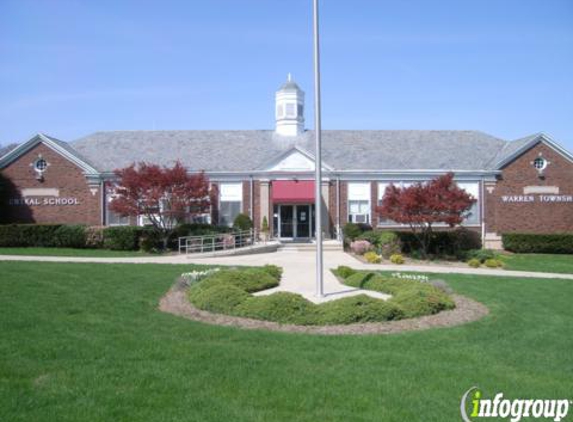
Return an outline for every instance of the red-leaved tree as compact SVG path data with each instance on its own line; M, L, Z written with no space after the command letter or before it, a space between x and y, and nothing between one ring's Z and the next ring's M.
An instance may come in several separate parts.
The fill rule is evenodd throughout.
M178 223L184 222L191 217L208 212L210 204L208 179L203 172L195 174L189 174L179 161L171 168L142 162L137 165L133 164L128 167L114 171L118 179L114 192L114 198L110 204L110 209L122 216L146 216L163 240L163 246L166 247L168 238Z
M454 173L449 173L427 182L414 184L408 187L402 188L391 185L387 187L380 206L375 209L381 216L402 224L407 224L422 248L423 256L427 258L432 237L434 224L444 223L451 227L461 224L476 200L464 190L458 187L454 180Z

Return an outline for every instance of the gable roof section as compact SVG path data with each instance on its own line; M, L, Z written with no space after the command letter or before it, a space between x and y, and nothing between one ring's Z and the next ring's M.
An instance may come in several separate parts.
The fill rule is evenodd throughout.
M532 135L509 142L505 146L496 157L494 167L497 169L501 169L535 146L539 143L543 143L553 149L565 158L572 162L573 162L573 155L546 134L542 133L539 133Z
M124 131L98 132L71 143L73 148L92 162L104 173L142 161L153 162L160 165L173 165L178 159L191 171L204 170L210 172L246 172L266 168L281 155L295 148L305 152L314 151L314 131L309 130L298 136L286 137L277 135L271 130L233 131L190 130L186 131ZM400 172L432 170L437 171L495 171L494 166L488 166L505 145L505 141L478 131L338 130L323 130L322 135L322 159L334 171L381 171Z
M315 156L311 153L298 146L295 146L285 152L281 153L270 161L264 164L259 170L278 171L300 171L298 170L314 171L315 165ZM292 163L293 158L308 165L308 168L303 168L299 167L295 168L288 168L288 165ZM333 168L323 161L322 166L323 170L331 171Z
M1 158L0 156L0 168L4 168L13 162L39 144L42 144L46 146L78 166L84 173L93 175L99 173L97 169L85 158L80 154L71 146L65 142L41 133L39 133L29 140L13 149Z

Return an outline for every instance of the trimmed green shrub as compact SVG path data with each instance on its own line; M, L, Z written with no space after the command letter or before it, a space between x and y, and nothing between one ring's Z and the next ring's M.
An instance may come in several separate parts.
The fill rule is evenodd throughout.
M234 314L236 307L249 298L250 295L242 289L234 285L229 284L217 283L205 286L201 281L189 289L188 296L191 303L199 309L217 313L230 314Z
M453 309L455 305L452 299L444 292L438 288L430 284L408 279L393 278L374 273L362 272L354 275L345 280L345 284L354 287L358 287L393 295L386 303L398 306L401 310L405 318L409 318L436 313L442 310L449 309ZM358 276L362 274L364 279L360 280Z
M501 260L495 259L487 259L486 261L485 259L484 265L489 268L499 268L503 266L503 264Z
M549 234L535 234L513 233L502 234L502 241L504 249L517 253L541 253L564 254L573 254L573 233Z
M357 239L363 232L360 227L357 224L353 223L346 223L343 227L343 234L345 241L351 242Z
M364 257L368 263L380 263L381 261L381 256L379 256L376 252L372 251L370 251L366 253L365 252Z
M236 217L233 223L233 227L235 230L242 231L249 230L253 228L253 223L249 216L243 213L239 213Z
M335 269L335 273L340 277L344 279L345 279L356 273L356 270L353 269L347 266L339 266Z
M142 229L141 232L139 242L139 246L141 250L148 253L161 251L164 247L162 233L153 227L147 226Z
M143 230L142 228L134 226L118 226L116 227L108 227L104 229L104 247L113 250L122 250L124 251L139 250L139 240Z
M0 247L52 247L56 246L56 231L63 225L57 224L12 224L8 225L0 225Z
M361 271L351 275L345 279L345 284L346 284L353 287L363 288L364 286L370 278L376 276L376 273L370 272L363 272Z
M390 261L394 264L402 265L405 261L402 255L400 254L395 254L390 256Z
M270 264L266 264L261 268L274 278L279 282L282 276L283 270L281 267L274 265Z
M480 249L482 245L480 235L478 232L462 228L458 228L454 230L434 232L431 239L429 247L429 254L437 256L448 256L463 257L464 252L473 249ZM415 236L410 232L397 232L402 245L402 253L411 255L420 249L419 243Z
M103 248L104 238L104 231L105 227L101 226L90 226L92 227L87 227L85 231L86 235L86 243L85 248Z
M264 268L241 268L215 272L195 283L189 288L188 295L190 302L198 308L213 312L287 324L310 325L341 324L382 321L430 314L455 307L448 295L438 288L431 285L408 279L388 278L376 273L356 272L346 278L345 284L391 294L392 298L387 301L372 298L367 295L358 295L316 305L300 295L288 292L279 292L266 296L253 296L248 293L279 284ZM344 274L346 266L338 269ZM276 268L272 271L276 274Z
M398 235L394 232L388 231L380 232L378 241L379 245L378 247L380 255L387 259L392 255L401 253L402 248L400 239Z
M467 251L466 255L466 259L477 259L480 263L484 263L487 259L495 259L497 255L494 250L488 249L475 249Z
M205 285L213 283L219 283L233 285L249 293L265 290L279 285L279 281L263 268L245 268L243 269L228 269L219 271L202 280L200 284Z
M453 309L455 305L452 299L447 295L438 289L431 285L427 284L417 283L420 285L402 290L395 294L388 302L397 306L402 310L404 318L412 318L421 316L434 314L444 310Z
M80 248L86 248L86 227L82 225L63 225L54 230L54 247Z
M377 247L379 246L380 238L380 234L381 236L382 232L374 230L370 230L362 233L357 237L357 240L365 240L367 241L374 246Z
M477 268L480 267L481 263L481 261L480 260L476 258L473 258L468 261L468 265L473 268Z
M401 318L403 314L402 310L395 305L383 300L370 297L363 294L323 303L319 307L320 317L319 319L320 323L328 325L386 321Z
M318 316L317 306L298 294L287 292L279 292L266 296L251 296L239 305L236 310L237 315L250 318L276 322L286 324L309 325L316 324Z

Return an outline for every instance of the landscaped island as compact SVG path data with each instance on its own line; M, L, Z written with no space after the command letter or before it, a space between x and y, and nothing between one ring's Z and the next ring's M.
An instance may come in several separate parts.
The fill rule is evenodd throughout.
M315 304L298 294L287 292L278 292L267 295L255 296L253 294L279 285L282 270L276 266L268 265L260 268L242 268L211 270L203 274L203 277L197 275L187 276L189 285L188 296L190 302L198 309L221 314L275 322L283 324L310 325L339 325L370 322L379 322L432 315L455 307L454 301L446 292L431 284L409 279L398 278L371 272L359 272L346 267L340 267L334 272L345 285L385 293L392 296L387 300L377 299L364 294L339 299L319 304Z

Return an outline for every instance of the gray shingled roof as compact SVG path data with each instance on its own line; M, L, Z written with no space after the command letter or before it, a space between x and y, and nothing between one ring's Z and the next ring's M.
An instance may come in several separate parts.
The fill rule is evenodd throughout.
M102 172L108 172L142 160L170 166L178 159L191 170L222 171L244 171L263 169L279 155L296 146L312 154L314 139L314 131L307 131L298 137L283 137L270 130L238 131L194 131L122 131L98 132L71 143L74 149ZM503 148L507 148L507 142L479 131L422 131L392 130L370 131L324 130L323 135L323 161L336 170L491 170Z

